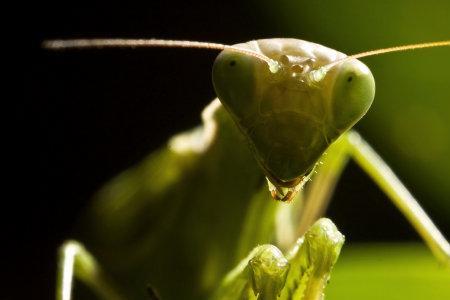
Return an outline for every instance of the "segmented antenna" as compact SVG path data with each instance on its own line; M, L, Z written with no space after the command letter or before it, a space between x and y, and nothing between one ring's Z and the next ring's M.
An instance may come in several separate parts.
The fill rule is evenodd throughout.
M218 50L228 50L254 57L265 62L269 65L271 71L273 72L278 70L278 64L277 62L262 54L251 50L223 44L217 43L203 42L180 40L145 39L73 39L69 40L49 40L42 43L43 48L55 50L94 48L123 48L128 47L132 48L145 47L159 47L182 48L194 48Z
M319 68L323 73L327 71L336 65L337 65L352 59L356 59L364 57L379 55L389 53L396 52L400 52L419 49L437 47L450 46L450 39L445 41L432 42L424 43L414 44L398 46L368 51L355 54L346 57L333 62L323 66Z

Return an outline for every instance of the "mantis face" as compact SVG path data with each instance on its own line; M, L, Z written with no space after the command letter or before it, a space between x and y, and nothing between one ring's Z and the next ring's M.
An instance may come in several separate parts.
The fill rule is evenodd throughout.
M299 186L306 181L317 162L328 146L344 132L349 129L367 112L374 98L375 88L374 79L368 67L358 60L352 59L336 65L325 71L319 68L347 56L329 48L314 43L293 39L266 39L235 45L237 47L261 53L277 62L280 67L276 72L271 71L266 63L251 56L227 50L222 51L215 61L213 69L213 82L217 95L249 142L250 146L269 181L278 189Z

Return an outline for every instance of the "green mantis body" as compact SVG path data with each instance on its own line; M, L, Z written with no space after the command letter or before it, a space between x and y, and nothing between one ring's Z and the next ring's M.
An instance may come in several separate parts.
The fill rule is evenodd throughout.
M216 98L203 112L203 126L173 137L166 146L152 154L139 165L121 174L101 190L81 223L82 241L104 269L104 276L97 265L92 272L80 262L74 274L106 298L144 299L147 283L156 288L164 299L201 299L211 296L225 274L259 244L274 243L282 249L289 249L323 213L336 182L349 157L353 157L388 195L422 236L438 258L449 265L450 246L410 194L390 170L357 133L348 130L365 114L373 100L374 92L373 78L368 68L355 58L333 65L346 55L319 45L299 40L274 39L250 42L236 47L261 53L278 65L273 71L265 61L254 56L227 49L215 61L213 76L215 88L223 105ZM62 250L59 299L69 299L71 284L67 284L67 257L74 256L74 244L69 242ZM273 198L288 200L296 197L292 204L272 201L267 188L266 176ZM304 191L299 193L312 174L315 167L318 173Z

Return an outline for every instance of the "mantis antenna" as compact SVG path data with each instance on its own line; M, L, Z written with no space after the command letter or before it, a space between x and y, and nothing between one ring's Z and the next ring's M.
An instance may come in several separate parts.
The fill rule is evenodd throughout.
M49 40L42 43L43 48L58 50L78 48L78 49L89 48L120 48L129 47L133 48L142 47L157 47L180 48L194 48L216 50L228 50L252 56L268 64L269 68L272 73L276 73L280 68L279 63L260 53L251 50L218 43L178 40L146 39L74 39L70 40ZM400 52L425 48L450 46L450 40L442 41L414 44L391 47L368 51L355 54L346 57L320 67L310 72L310 77L314 81L320 81L331 68L349 60L395 52Z
M378 55L395 52L400 52L419 49L437 47L450 46L450 39L445 41L431 42L405 45L379 49L368 51L363 52L351 55L333 62L323 66L318 69L326 72L334 66L352 59L357 59L365 57Z
M277 62L262 54L251 50L223 44L217 43L204 42L180 40L145 39L72 39L70 40L49 40L42 43L43 48L56 50L71 49L96 48L122 48L129 47L133 48L142 47L156 47L179 48L192 48L216 50L228 50L243 54L252 56L262 61L266 62L269 66L270 70L274 73L280 68Z

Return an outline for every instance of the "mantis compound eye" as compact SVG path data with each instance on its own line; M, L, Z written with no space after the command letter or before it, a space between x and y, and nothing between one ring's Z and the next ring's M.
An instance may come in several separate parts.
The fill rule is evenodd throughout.
M340 132L347 130L357 122L369 109L373 101L375 93L375 84L373 76L367 66L357 60L353 60L337 66L337 71L330 99L331 109L330 124Z

